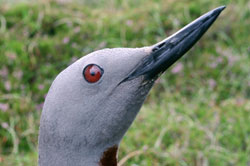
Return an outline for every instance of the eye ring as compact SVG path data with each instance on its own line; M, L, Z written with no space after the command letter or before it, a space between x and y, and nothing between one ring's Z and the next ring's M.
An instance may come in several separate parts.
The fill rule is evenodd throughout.
M94 83L99 81L102 76L104 72L104 70L99 66L95 64L89 64L84 68L83 73L84 79L89 83Z

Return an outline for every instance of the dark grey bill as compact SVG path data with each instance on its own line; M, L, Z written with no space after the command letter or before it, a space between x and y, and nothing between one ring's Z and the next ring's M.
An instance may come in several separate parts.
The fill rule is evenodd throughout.
M163 41L153 46L152 51L149 56L143 59L143 60L128 77L123 80L123 82L126 81L131 80L139 76L144 75L146 79L153 79L158 77L158 75L162 73L180 58L197 42L213 23L219 15L225 8L225 6L221 6L203 15L194 21L189 24L179 31Z

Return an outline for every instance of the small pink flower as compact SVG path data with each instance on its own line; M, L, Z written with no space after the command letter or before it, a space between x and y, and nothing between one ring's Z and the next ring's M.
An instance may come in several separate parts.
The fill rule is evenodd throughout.
M74 33L79 33L81 29L79 26L75 28L74 29Z
M8 123L4 122L1 123L2 128L6 129L10 127L9 126Z
M10 81L6 81L4 85L6 90L9 91L11 90L11 85Z
M211 62L209 66L212 68L216 68L218 64L216 63L218 62L212 62L212 64Z
M217 64L221 64L223 62L223 58L222 57L218 57L216 60Z
M63 43L66 44L70 41L70 38L69 37L65 37L63 40Z
M228 56L227 54L228 63L231 67L238 59L238 57L234 56L229 54Z
M215 80L213 79L209 79L208 81L209 87L213 89L217 84Z
M15 60L16 58L16 53L12 52L7 52L6 55L10 60Z
M8 70L6 66L4 66L0 71L0 76L5 77L8 75Z
M43 90L44 89L44 85L43 84L39 84L38 87L39 90Z
M229 66L235 65L233 64L240 58L238 56L234 55L233 50L231 49L223 49L219 47L216 48L216 49L218 53L219 53L223 56L227 58Z
M38 111L42 110L44 103L41 103L36 105L36 110Z
M2 112L6 112L9 108L9 105L4 103L0 103L0 109Z
M243 98L238 98L236 99L236 103L238 106L242 106L244 103L245 102Z
M23 75L23 73L20 69L19 71L16 71L13 73L14 77L18 78L16 79L21 79Z
M127 26L131 26L130 27L133 25L133 21L131 20L127 20L126 22Z
M178 63L178 65L177 63L171 71L173 74L176 74L181 72L183 68L183 64L182 63Z

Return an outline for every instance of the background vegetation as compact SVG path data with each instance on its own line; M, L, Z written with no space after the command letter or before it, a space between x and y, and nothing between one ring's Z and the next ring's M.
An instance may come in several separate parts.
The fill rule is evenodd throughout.
M114 0L106 1L102 0L82 1L61 0L55 1L27 1L23 2L15 0L7 1L0 0L0 166L35 166L37 161L37 141L39 125L39 119L44 99L51 83L55 77L60 71L80 57L93 51L107 47L139 47L153 44L165 38L204 13L221 5L227 5L227 8L212 27L188 54L169 69L157 82L147 99L135 122L129 130L122 142L119 154L120 164L131 166L205 166L209 165L214 166L232 165L243 166L250 165L250 44L250 0L220 0L216 1L206 0Z

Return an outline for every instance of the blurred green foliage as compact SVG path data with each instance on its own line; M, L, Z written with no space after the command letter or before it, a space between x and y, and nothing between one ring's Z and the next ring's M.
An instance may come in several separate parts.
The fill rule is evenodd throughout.
M249 31L250 23L250 1L244 0L221 0L217 1L203 0L195 0L191 1L183 0L111 0L107 2L103 0L83 1L79 2L68 0L30 2L2 1L0 3L0 166L20 165L30 166L37 165L37 141L39 125L39 119L43 102L50 85L57 74L67 66L82 56L93 51L107 47L139 47L153 44L165 38L204 13L220 5L228 5L226 9L212 27L188 54L165 73L157 82L147 99L135 122L129 130L121 144L119 155L120 161L128 154L132 156L123 165L130 165L161 166L165 165L178 166L194 165L198 166L209 165L215 166L232 165L250 165L250 67L250 35Z

